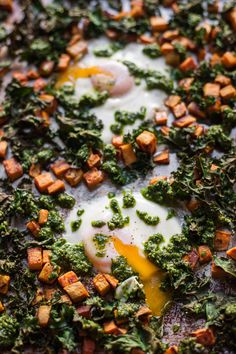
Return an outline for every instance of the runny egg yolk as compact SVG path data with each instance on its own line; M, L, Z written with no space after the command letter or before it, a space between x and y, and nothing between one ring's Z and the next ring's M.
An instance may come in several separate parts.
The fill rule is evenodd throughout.
M167 292L163 292L160 288L160 284L163 279L164 275L162 271L161 271L146 258L141 254L138 247L134 245L128 245L123 243L119 238L113 237L113 243L115 248L119 255L124 256L132 269L138 273L143 284L147 303L151 310L154 315L160 315L162 309L167 302L171 299L171 295Z

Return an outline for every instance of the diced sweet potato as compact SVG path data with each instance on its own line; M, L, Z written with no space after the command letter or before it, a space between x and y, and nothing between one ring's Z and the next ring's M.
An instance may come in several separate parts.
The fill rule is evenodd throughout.
M115 289L117 286L119 282L115 277L109 274L105 274L107 273L103 274L105 278L106 279L113 289Z
M165 56L165 60L166 64L171 66L175 67L179 66L180 62L180 56L177 52L173 51L172 52L166 53Z
M150 22L152 30L155 32L162 32L168 29L168 23L163 17L159 16L154 16L150 18Z
M54 174L59 178L60 178L70 169L70 165L65 161L63 160L60 160L56 161L53 165L52 163L51 168Z
M221 56L220 58L219 54L215 53L214 52L210 60L211 67L212 66L214 66L218 64L221 64Z
M167 43L167 42L163 44L162 43L160 50L161 48L161 53L164 55L171 53L174 51L174 47L171 43Z
M34 164L34 163L30 166L29 173L30 177L34 178L40 175L42 171L41 166L40 164Z
M192 58L194 57L189 57L187 58L180 64L179 69L184 72L191 71L189 70L194 70L197 66L197 65L194 59Z
M116 147L116 148L120 148L124 143L123 140L123 136L113 136L112 141L112 145Z
M36 80L35 81L33 85L34 91L40 91L46 87L47 83L43 78L39 78Z
M163 126L163 128L162 126L160 130L161 132L164 136L168 136L169 134L170 128L167 126Z
M0 300L0 313L4 312L5 308L2 302Z
M43 173L35 177L34 181L35 181L36 188L42 193L47 192L48 187L53 184L54 181L51 174L47 172L45 173Z
M222 56L221 61L224 67L226 67L228 69L234 69L236 66L236 55L232 52L227 52Z
M120 146L120 148L123 160L124 160L125 165L129 166L130 165L137 161L137 158L132 146L132 144L124 144Z
M29 221L26 225L27 229L36 237L38 236L40 230L40 226L37 222L32 220L33 221Z
M93 283L96 289L101 296L104 296L108 291L109 293L110 288L110 284L109 283L103 274L97 274L93 279Z
M38 309L37 316L40 327L47 327L48 324L50 319L51 306L47 305L40 305Z
M188 126L195 122L196 122L196 118L190 115L187 115L173 122L173 125L180 128L183 128Z
M192 77L188 78L185 78L181 80L180 79L179 86L181 87L187 92L189 91L191 86L194 81L194 78L190 78Z
M87 164L89 168L96 167L98 167L100 165L101 159L99 155L98 154L94 154L92 153L89 157L87 161Z
M211 112L217 112L221 111L221 102L220 98L218 98L216 99L214 104L208 107L208 111Z
M34 80L39 78L39 73L35 70L31 69L27 71L27 78L30 80Z
M166 99L165 100L165 105L170 108L172 109L178 104L181 102L181 97L176 95L172 95L170 96Z
M70 271L62 275L58 278L58 281L62 288L79 281L77 280L79 280L77 276L73 271Z
M39 225L42 225L46 223L48 219L49 211L45 209L41 209L39 212L39 217L38 221Z
M217 251L223 251L228 249L231 238L231 232L222 230L216 230L215 234L214 243L214 249Z
M198 117L202 119L204 119L206 116L205 112L201 110L199 106L194 102L190 102L188 106L188 110L191 115Z
M43 264L50 263L50 260L52 252L51 250L43 250Z
M135 315L137 318L142 317L146 317L152 314L152 312L150 308L145 305L143 306L137 311Z
M49 114L50 114L54 113L57 107L57 102L56 98L52 95L46 94L41 94L39 97L41 101L43 101L46 105L45 111Z
M57 279L53 276L52 276L55 271L55 270L52 264L48 263L46 263L43 267L41 271L38 276L39 281L40 281L47 284L51 284Z
M163 151L154 156L153 161L158 164L169 164L169 150L167 149Z
M28 79L27 80L27 75L25 73L21 72L13 72L12 76L13 78L21 83L21 85L25 85Z
M43 265L42 250L42 248L40 247L36 247L34 248L28 248L27 251L28 262L28 266L30 270L41 270Z
M139 38L140 42L144 44L150 44L155 43L156 40L155 37L154 37L147 35L141 35Z
M10 282L10 276L6 275L4 275L0 274L0 294L6 295L8 293Z
M76 282L71 284L64 287L64 289L71 299L73 303L76 303L82 301L89 296L89 294L87 290L83 284L79 281Z
M198 50L197 57L199 62L203 61L205 59L206 55L207 52L205 48L201 48Z
M86 183L89 188L94 188L100 184L104 179L104 175L102 171L97 169L96 167L95 167L88 171L89 172L84 173L83 177Z
M174 107L173 108L173 113L176 118L179 118L186 114L187 110L186 106L184 102L182 102L180 103Z
M13 8L13 0L0 0L0 9L5 10L9 12L12 12Z
M234 260L236 261L236 247L234 247L226 251L227 256L228 256Z
M215 97L219 97L220 93L220 85L216 83L206 83L203 88L204 96L206 97L211 96Z
M4 159L6 157L8 144L7 141L0 141L0 159Z
M81 169L75 168L70 168L65 174L65 176L64 176L67 183L70 184L71 187L75 187L79 184L83 177L83 171Z
M190 210L192 212L198 208L201 204L200 205L200 201L195 198L191 198L189 202L186 203L186 205L189 211Z
M163 40L170 41L176 39L179 35L179 30L175 29L177 30L168 30L163 33L162 38Z
M163 125L167 124L167 118L168 120L167 112L165 111L157 111L155 114L155 121L156 125Z
M212 346L215 344L216 340L215 336L212 330L213 329L207 328L201 328L203 329L199 329L192 332L192 336L196 337L196 341L204 346Z
M146 152L150 154L153 154L156 150L157 140L156 136L152 133L148 131L144 130L141 134L136 137L136 142L141 150Z
M231 99L235 97L236 95L236 90L232 85L228 85L226 86L220 90L220 96L225 100Z
M218 13L219 9L219 0L214 0L213 2L209 3L208 4L208 12L211 13L216 13L214 14Z
M214 261L213 263L212 261L211 269L211 273L213 278L216 279L224 279L228 277L227 273L220 267L215 265Z
M59 56L59 61L57 67L58 71L63 72L61 71L65 71L68 67L70 62L70 56L67 54L61 54L60 58Z
M118 328L114 321L113 320L105 323L104 323L103 327L104 331L104 333L109 334L117 334L118 330Z
M183 257L183 260L188 263L191 268L194 269L196 266L199 259L199 256L196 250L194 249L192 249L188 254Z
M231 79L228 77L222 74L218 74L215 79L214 81L224 87L225 86L230 85L231 83Z
M231 9L227 15L227 18L235 33L236 31L236 7L235 7Z
M167 349L166 350L164 353L165 354L177 354L178 352L178 347L174 345L175 346L172 346Z
M44 294L45 299L48 301L52 299L57 292L58 294L58 290L55 288L44 286L43 292Z
M212 254L210 248L208 246L204 245L198 247L199 261L202 264L210 262L212 258Z
M88 49L87 42L86 42L82 40L71 45L66 48L67 53L73 58L80 58L85 54L87 53Z
M64 191L65 189L65 185L63 181L59 179L58 179L50 185L47 189L48 194L50 195L60 193Z
M82 350L82 354L94 354L95 352L96 346L95 341L89 338L84 338L83 343Z
M53 63L55 62L51 60L47 60L45 61L41 64L39 68L39 73L40 71L41 76L46 77L48 77L52 72L54 68L55 63Z
M153 177L149 182L150 185L154 185L155 184L161 180L167 180L167 176L156 176L158 177Z
M79 315L86 318L90 318L90 314L91 306L89 305L82 305L78 307L77 308L76 310Z
M195 130L193 134L191 135L196 138L204 134L204 127L201 125L197 124L193 125L195 126Z
M11 158L7 160L2 161L7 175L11 182L12 182L21 177L22 177L23 173L23 169L20 163L19 163L13 158Z

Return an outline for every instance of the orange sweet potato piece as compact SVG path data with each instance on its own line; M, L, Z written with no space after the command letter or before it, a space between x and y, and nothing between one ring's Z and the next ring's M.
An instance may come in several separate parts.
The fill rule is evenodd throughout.
M176 95L172 95L170 96L166 99L165 100L165 105L170 108L173 109L176 105L180 103L181 99L181 97Z
M49 213L48 210L45 209L41 209L39 212L39 217L38 221L39 225L43 225L44 224L47 222Z
M187 110L186 106L184 102L182 102L178 104L174 107L173 108L173 113L176 118L179 118L186 114Z
M50 259L52 252L51 250L43 250L43 264L50 263Z
M50 60L47 60L45 61L41 64L39 68L39 72L43 77L47 77L51 74L53 70L55 65L54 61Z
M145 305L140 308L139 309L136 313L135 315L137 318L141 317L145 317L151 315L152 313L151 309Z
M65 176L64 176L67 183L70 184L71 187L75 187L79 184L83 177L83 171L81 169L75 168L70 168L65 174Z
M192 336L196 337L196 341L204 346L212 346L215 344L216 340L215 336L212 330L213 329L207 328L202 328L197 330L196 330L191 333L192 335Z
M167 118L168 120L167 112L165 111L157 111L155 114L155 121L156 125L163 125L167 124Z
M67 54L61 54L60 58L59 56L59 61L57 67L58 71L63 72L61 71L65 71L68 67L70 62L70 56Z
M94 154L92 153L89 157L87 161L87 164L89 168L96 167L98 167L100 165L101 159L99 155L98 154Z
M30 177L34 178L40 175L42 171L41 166L40 164L34 164L34 163L30 166L29 173Z
M125 165L129 166L130 165L137 161L137 158L132 146L132 144L124 144L120 146L120 148L123 160L124 160Z
M220 93L220 85L216 83L206 83L203 88L204 96L206 97L208 96L219 97Z
M78 281L79 280L77 276L73 271L70 271L62 275L58 278L58 281L62 288L63 288Z
M23 173L23 169L20 163L19 163L15 160L17 159L11 158L7 160L2 161L7 175L11 182L12 182L21 177L22 177Z
M187 115L173 122L173 125L180 128L183 128L188 126L195 122L196 122L196 118L190 115Z
M227 52L222 56L221 61L224 67L226 67L228 69L234 69L236 66L236 55L232 52Z
M27 71L27 78L30 80L34 80L39 78L39 76L38 72L32 69L31 69Z
M236 90L232 85L228 85L226 86L220 90L220 96L225 100L227 100L235 97L236 95Z
M0 300L0 313L4 312L5 308L2 302Z
M228 77L222 74L218 74L215 79L214 81L222 86L226 86L231 84L231 79Z
M227 250L228 247L231 239L231 232L223 230L216 230L215 234L214 243L214 249L217 251L222 251Z
M162 39L168 41L170 41L176 39L179 35L179 30L168 30L164 32L162 36Z
M150 44L155 43L156 40L155 37L153 37L146 35L142 34L144 35L139 36L139 39L141 43L146 44Z
M84 338L83 343L82 350L82 354L94 354L95 352L96 346L95 341L89 338Z
M228 256L234 260L236 261L236 247L234 247L226 251L227 256Z
M153 177L149 182L150 185L154 185L155 184L161 180L167 180L167 176L156 176L158 177Z
M194 59L192 58L194 57L189 57L187 58L180 64L179 69L184 72L191 70L194 70L197 66L197 65Z
M152 30L152 31L157 32L162 32L168 29L168 23L163 17L159 16L154 16L150 18L150 22Z
M176 346L172 346L167 349L166 350L164 353L165 354L177 354L178 352L178 347Z
M198 103L192 102L190 102L188 106L188 110L191 115L198 117L202 119L204 119L206 116L205 112L201 110L197 104Z
M165 136L168 136L169 134L170 128L167 126L162 126L164 127L160 127L162 128L160 129L162 134Z
M189 202L186 203L186 207L187 205L188 210L193 211L195 210L201 205L199 200L195 199L196 198L191 198Z
M58 179L50 185L47 189L49 195L50 195L62 192L65 190L65 185L63 181L59 179Z
M93 283L96 289L101 296L104 296L110 289L110 285L109 283L103 274L99 273L93 279Z
M42 248L40 247L36 247L34 248L28 248L27 251L28 266L30 270L41 270L43 265Z
M113 289L115 289L117 286L119 282L115 277L109 274L105 274L107 273L103 274L105 278L106 279Z
M167 149L159 153L155 156L154 155L153 161L158 164L169 164L169 150Z
M146 152L150 154L153 154L156 150L157 140L156 136L152 133L148 131L144 130L141 134L136 137L136 142L141 150Z
M212 258L212 254L210 249L209 247L205 245L202 245L198 247L199 262L202 264L210 262Z
M123 141L123 136L113 136L112 141L112 145L116 147L117 148L118 148L124 144Z
M65 161L63 160L59 160L57 161L53 164L51 165L51 169L55 175L59 178L60 178L70 169L70 165Z
M38 236L40 229L40 228L39 224L35 221L31 220L33 221L29 221L26 225L27 229L36 237Z
M8 144L7 141L0 141L0 158L3 159L6 157Z
M87 290L83 284L79 281L76 282L71 284L64 287L64 289L71 299L73 303L76 303L82 301L89 296L89 294Z
M88 318L90 318L90 314L91 306L89 305L82 305L78 307L77 306L76 312L77 310L77 313L83 317Z
M181 80L180 79L179 86L181 87L187 92L189 91L191 86L194 81L194 78L185 78Z
M162 43L160 50L161 48L161 53L164 55L171 53L174 51L174 46L171 44L167 42L163 44Z
M104 180L104 175L102 171L97 169L96 167L95 167L88 171L89 172L84 173L83 177L86 183L89 188L93 188L95 187L99 184Z
M236 8L235 6L232 10L231 9L227 15L228 20L234 31L235 33L236 31Z
M52 284L57 279L54 277L52 277L53 272L55 271L53 265L48 262L49 263L45 263L41 271L38 276L39 281L40 281L47 284Z
M11 280L9 275L6 275L0 274L0 294L6 295L8 292L10 284L10 280Z
M196 250L194 249L192 249L188 254L183 257L183 260L188 263L191 268L194 269L196 266L199 259L199 256Z
M67 53L73 58L80 58L85 54L87 53L88 49L87 42L86 42L82 40L81 41L77 41L77 42L71 45L66 48Z
M109 334L117 334L118 330L118 328L114 321L113 320L111 321L104 323L103 327L104 329L104 333Z
M34 91L40 91L46 87L47 83L44 79L40 77L39 79L38 77L37 81L36 79L33 85Z
M13 0L0 0L0 9L7 10L5 11L12 12L13 8Z
M37 316L40 327L47 327L48 324L50 319L51 306L47 305L40 305L38 309Z
M46 172L47 173L43 173L35 177L34 181L35 181L36 188L42 193L46 192L49 186L52 185L54 181L53 180L52 175L50 173Z

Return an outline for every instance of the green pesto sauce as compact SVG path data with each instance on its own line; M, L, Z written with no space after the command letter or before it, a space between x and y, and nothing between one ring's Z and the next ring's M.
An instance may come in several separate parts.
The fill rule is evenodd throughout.
M111 219L107 224L110 230L113 230L117 228L122 228L129 223L129 218L128 216L124 217L122 215L121 210L119 206L118 202L116 199L112 199L110 203L110 207L113 213L113 215Z
M102 227L107 223L102 220L94 220L96 221L92 221L91 224L93 227L100 228Z
M98 257L104 257L106 252L106 245L108 241L110 236L101 233L97 233L93 238L93 243L94 241L97 250L96 255Z
M136 205L136 201L134 197L131 193L132 192L124 192L123 201L123 208L132 208Z
M166 219L167 220L171 219L172 217L176 216L176 210L172 209L169 209L168 212Z
M72 221L71 224L71 228L72 232L76 232L80 227L82 222L82 219L77 219L79 220Z
M152 216L147 213L148 212L143 212L139 210L136 210L136 213L138 217L148 225L154 226L158 224L160 222L160 218L157 216Z
M84 213L84 209L78 209L77 212L77 216L80 216Z

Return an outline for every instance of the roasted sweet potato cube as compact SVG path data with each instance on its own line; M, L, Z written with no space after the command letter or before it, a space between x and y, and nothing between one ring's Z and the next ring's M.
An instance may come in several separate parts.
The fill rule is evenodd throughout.
M139 309L136 313L135 315L137 318L141 317L145 317L151 315L152 313L151 309L145 305L140 308Z
M0 141L0 159L4 159L6 157L8 144L7 141Z
M60 58L59 56L59 61L57 67L58 71L63 72L61 71L65 71L68 67L70 62L70 56L67 54L61 54Z
M161 53L164 55L171 53L174 51L174 47L171 43L167 43L167 42L163 44L162 43L160 50L161 48Z
M187 110L186 106L184 102L182 102L180 103L173 108L173 113L176 118L179 118L186 114Z
M199 329L192 332L192 336L196 337L196 341L204 346L212 346L215 344L216 340L215 336L212 330L213 329L207 328L201 328L203 329Z
M231 83L231 79L228 77L222 74L218 74L215 79L214 81L224 87L225 86L230 85Z
M35 80L33 85L34 91L38 92L39 91L40 91L46 87L47 83L43 78L37 78L39 79Z
M66 172L64 177L67 183L70 184L71 187L75 187L79 184L83 177L83 171L81 169L77 168L71 168Z
M87 290L83 284L79 281L76 282L71 284L64 287L64 289L71 299L73 303L76 303L82 301L86 298L89 297L89 294Z
M190 78L192 77L188 78L185 78L181 80L180 79L179 86L182 88L187 92L189 91L191 86L194 81L194 78Z
M221 59L221 61L224 67L226 67L228 69L234 69L236 66L236 57L235 53L231 52L225 52Z
M160 130L161 132L164 136L168 136L169 134L170 128L167 126L163 126L163 128L162 126Z
M39 281L40 281L47 284L52 284L56 279L57 278L53 276L53 274L55 271L55 270L52 264L48 263L45 263L41 271L38 276Z
M0 0L0 9L7 10L5 11L12 12L13 8L13 0Z
M193 137L197 138L198 137L204 134L204 127L201 125L197 124L193 125L195 126L195 130L193 134Z
M165 354L177 354L178 352L178 347L174 345L175 346L172 346L167 349L166 350L164 353Z
M166 125L167 123L168 115L167 117L167 112L165 111L157 111L155 114L155 121L156 125Z
M42 171L41 166L40 164L34 164L34 163L30 166L29 173L30 177L34 178L40 175Z
M199 106L194 102L190 102L188 106L188 110L191 115L198 117L202 119L204 119L206 116L205 112L201 110Z
M42 248L40 247L37 247L33 248L28 248L27 250L28 262L28 266L30 270L41 270L43 265Z
M196 250L197 249L192 249L188 254L183 257L183 260L188 263L191 268L194 269L196 266L199 259L199 256Z
M158 164L169 164L169 150L168 149L161 152L154 156L153 161Z
M48 324L50 319L51 306L47 305L40 305L38 309L37 316L38 322L41 328L42 327L47 327Z
M86 183L89 188L94 188L101 183L104 179L104 175L102 171L97 169L96 167L95 167L88 171L89 172L84 173L83 177Z
M139 39L141 43L146 44L150 44L155 43L156 40L155 37L154 37L147 35L142 35L138 37L140 38Z
M59 179L58 179L54 182L47 188L48 194L51 194L49 195L60 193L64 191L65 189L65 185L63 181Z
M210 262L212 259L212 255L211 251L209 247L205 245L202 245L198 247L199 262L202 264Z
M167 176L155 176L157 177L153 177L149 182L150 185L154 185L155 184L161 180L167 180Z
M61 296L60 299L60 303L66 303L72 305L72 302L69 296L65 294Z
M93 279L93 283L96 289L101 296L104 296L108 291L109 293L110 288L110 284L109 283L103 274L99 273L101 274L97 274Z
M57 102L56 98L52 95L48 94L41 94L39 97L40 100L44 102L45 105L46 103L46 106L45 111L50 114L54 113L55 109L56 111L57 106Z
M184 72L188 71L193 70L197 67L197 65L194 59L192 58L194 57L189 57L187 58L180 64L179 69Z
M53 70L55 65L54 61L50 60L47 60L45 61L41 64L39 68L39 73L40 71L41 76L46 77L47 77L51 74Z
M136 142L141 150L146 152L152 154L156 151L157 140L156 136L152 133L148 131L144 130L141 134L136 137Z
M30 80L34 80L39 78L39 73L35 70L31 69L27 71L27 78Z
M168 41L170 41L176 39L179 35L179 30L168 30L164 32L162 36L162 39Z
M150 22L152 30L152 31L157 32L162 32L168 29L168 24L167 20L160 16L154 16L150 18Z
M206 83L203 88L204 96L206 97L211 96L215 97L219 97L220 93L220 85L216 83Z
M236 89L231 85L227 85L229 86L226 86L220 90L220 96L225 100L231 99L235 97L236 95Z
M231 238L231 232L223 230L216 230L215 234L214 243L214 249L217 251L223 251L228 249Z
M170 108L173 109L176 105L180 103L181 99L181 97L176 95L171 95L166 99L165 100L165 105Z
M65 161L63 160L59 160L57 161L53 164L51 165L51 169L55 175L59 178L60 178L70 169L70 165Z
M201 205L200 201L195 198L191 198L190 201L187 202L186 205L188 209L189 210L193 212L195 210Z
M5 308L2 302L0 300L0 313L4 312Z
M25 85L28 79L27 80L27 75L25 73L21 72L13 72L12 77L21 83L21 85Z
M71 45L66 48L67 53L73 58L80 58L85 54L87 53L88 49L87 42L86 42L82 40Z
M87 164L89 168L96 167L98 167L99 166L101 161L101 157L97 154L93 154L93 152L89 157L87 161Z
M50 259L52 254L52 251L50 250L43 250L43 264L50 263Z
M165 60L166 64L171 66L175 67L179 66L180 62L180 55L174 51L172 52L166 53L165 56Z
M62 288L79 281L77 280L79 280L77 276L73 271L70 271L62 275L58 278L58 281Z
M113 289L115 289L117 286L119 282L115 277L109 274L105 274L107 273L103 274L106 279Z
M54 288L45 286L44 287L43 291L44 295L44 296L47 301L51 300L58 291L57 289L53 287Z
M11 158L7 160L2 161L7 175L11 182L12 182L21 177L22 177L23 173L23 169L20 163L19 163L13 158Z
M36 237L38 236L40 230L40 226L37 222L32 220L33 221L29 221L26 225L27 229Z
M39 212L39 216L38 221L39 225L42 225L46 223L48 219L49 211L45 209L41 209Z
M0 274L0 294L6 295L8 293L10 282L10 276L6 275Z
M93 354L95 353L96 345L95 341L89 338L84 338L83 343L82 350L82 354Z
M235 33L236 31L236 7L232 8L229 12L228 11L227 18L234 31Z
M35 177L34 181L37 188L41 193L47 192L48 187L53 184L54 181L51 174L47 172L45 173L43 173Z
M129 166L137 161L137 158L132 146L132 144L124 144L120 146L120 149L125 165Z
M77 310L77 313L83 317L88 318L90 318L90 314L91 306L89 305L82 305L78 307L77 306L76 312Z
M112 320L113 321L105 322L103 326L104 332L104 333L109 334L117 334L118 330L118 328L114 321Z
M196 118L190 115L187 115L173 122L173 125L180 128L183 128L188 126L195 122L196 122Z
M224 279L228 277L228 275L221 267L217 266L216 265L213 261L212 263L211 268L211 273L213 278L216 279Z
M118 148L124 144L123 140L123 136L113 136L112 141L112 145L116 147L117 148Z
M234 260L236 261L236 247L234 247L226 251L227 256L228 256Z

